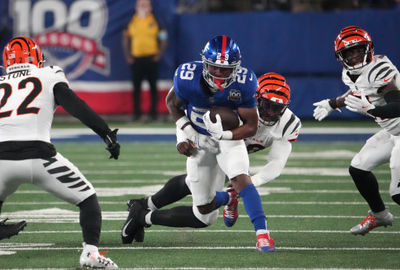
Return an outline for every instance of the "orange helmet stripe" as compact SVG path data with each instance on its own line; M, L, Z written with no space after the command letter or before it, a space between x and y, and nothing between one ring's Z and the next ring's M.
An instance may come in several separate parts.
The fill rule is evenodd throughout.
M281 75L277 73L270 72L263 75L259 77L258 81L259 85L257 91L257 99L262 97L275 102L287 104L290 99L290 87L287 83L285 78Z
M27 37L16 37L11 40L5 47L3 53L3 61L6 68L9 66L16 64L28 63L33 64L39 67L43 67L43 57L39 46L31 39Z

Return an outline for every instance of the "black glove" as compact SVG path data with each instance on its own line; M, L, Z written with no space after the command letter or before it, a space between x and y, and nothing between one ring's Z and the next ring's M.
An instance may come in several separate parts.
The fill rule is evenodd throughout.
M112 159L110 158L118 159L120 152L120 145L117 140L117 135L118 129L114 129L114 130L109 132L104 139L104 140L107 145L106 151L107 149L110 153L111 154L109 158Z

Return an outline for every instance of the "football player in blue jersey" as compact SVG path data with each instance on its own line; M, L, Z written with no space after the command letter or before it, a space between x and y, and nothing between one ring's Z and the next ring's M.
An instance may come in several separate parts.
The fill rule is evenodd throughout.
M179 153L187 156L187 171L186 184L189 188L193 199L193 208L176 208L176 213L169 213L170 217L162 219L158 222L154 220L150 221L149 211L144 209L140 201L134 201L130 207L129 215L121 231L122 243L130 243L134 240L142 241L140 234L145 226L155 224L176 227L190 227L199 228L209 226L216 221L218 214L218 208L229 203L232 196L239 194L243 201L245 209L253 224L257 237L257 249L261 252L270 252L275 250L274 241L268 231L266 219L262 206L260 197L248 174L249 170L249 161L245 144L243 139L255 135L258 127L258 119L256 93L258 84L255 74L250 70L241 66L241 54L238 46L230 37L223 35L211 39L205 46L202 52L202 61L196 61L182 64L177 69L174 76L174 85L168 95L166 100L169 111L176 123L177 133L177 149ZM221 118L217 115L215 123L210 120L210 108L216 106L222 106L230 108L236 111L244 124L232 130L222 130ZM224 192L225 175L229 178L234 191Z

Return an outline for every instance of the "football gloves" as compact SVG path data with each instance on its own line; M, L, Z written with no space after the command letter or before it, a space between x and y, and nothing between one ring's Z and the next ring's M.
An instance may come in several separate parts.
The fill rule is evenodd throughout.
M348 95L345 100L345 104L347 109L351 111L373 117L372 115L367 112L375 108L375 106L368 101L366 97L362 92L360 97L357 97L353 95Z
M314 108L313 115L316 120L321 121L329 115L334 109L330 106L329 101L329 99L324 99L324 100L317 102L313 103L314 106L316 106L316 108Z
M104 140L106 144L107 145L106 150L110 152L110 154L111 154L109 158L112 159L110 158L118 159L120 152L120 145L117 140L117 135L118 129L114 129L113 131L109 131L109 132L104 139Z
M219 114L216 114L215 119L216 117L216 122L214 123L211 121L210 116L210 111L207 111L203 116L203 121L205 125L207 130L213 138L217 139L218 140L231 140L233 136L232 132L228 130L227 132L223 130L221 118Z

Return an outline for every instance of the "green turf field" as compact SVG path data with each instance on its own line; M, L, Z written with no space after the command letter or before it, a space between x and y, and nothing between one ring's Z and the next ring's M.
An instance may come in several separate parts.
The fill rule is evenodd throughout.
M240 218L233 228L225 228L221 215L216 224L204 229L179 229L156 226L146 229L145 242L128 245L121 244L120 230L127 215L125 202L132 198L138 198L156 191L169 177L185 172L185 158L177 154L174 143L124 143L119 161L109 160L103 144L67 143L56 143L57 150L79 167L96 188L103 213L103 226L100 246L121 268L144 269L336 269L400 269L400 226L397 220L400 215L400 208L391 202L388 192L390 177L388 166L381 166L376 170L384 200L396 218L393 227L379 228L364 237L350 235L347 230L364 219L368 209L347 173L347 168L352 156L360 147L362 143L295 143L292 155L282 175L274 181L259 188L270 231L276 242L277 251L269 254L260 254L255 250L256 239L251 223L245 213L242 201L239 205ZM75 269L79 267L79 257L81 250L81 235L77 208L49 195L32 185L24 185L7 200L3 207L2 217L9 217L12 222L25 219L29 225L17 236L0 242L0 269L36 269L41 268L62 269ZM259 152L251 155L252 171L265 163L266 152ZM178 204L190 204L190 197Z

